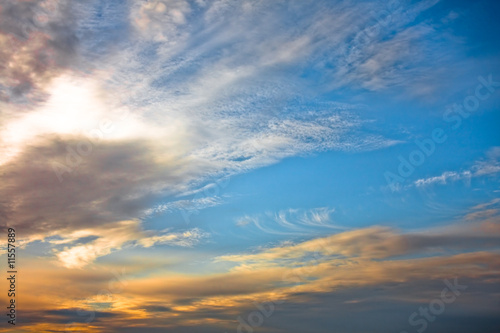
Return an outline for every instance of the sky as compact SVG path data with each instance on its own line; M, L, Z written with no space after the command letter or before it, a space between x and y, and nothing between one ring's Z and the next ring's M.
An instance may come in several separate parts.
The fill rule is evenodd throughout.
M106 0L1 0L0 9L0 197L2 304L9 307L8 228L15 229L16 269L16 320L14 326L5 310L0 332L130 332L393 333L500 332L500 44L499 1L489 0L395 0L387 1L369 0Z

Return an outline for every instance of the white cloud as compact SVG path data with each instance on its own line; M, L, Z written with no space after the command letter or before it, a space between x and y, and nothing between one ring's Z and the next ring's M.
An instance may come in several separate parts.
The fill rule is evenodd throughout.
M157 232L151 231L144 231L141 229L140 222L131 220L109 223L103 226L90 229L79 230L71 233L63 238L54 240L46 240L53 245L66 245L61 249L54 248L54 253L62 265L68 268L81 268L92 263L98 258L104 256L121 249L127 244L145 247L151 247L157 245L166 245L188 247L196 245L204 238L208 237L208 234L196 228L182 232L170 232L168 229ZM97 238L84 244L74 244L81 238L91 236Z
M487 153L487 158L482 160L477 161L473 167L474 175L479 176L483 176L496 174L496 173L500 172L500 147L492 147Z
M454 172L444 172L442 175L434 177L419 179L413 183L416 185L414 186L421 187L437 183L442 184L447 184L447 182L454 181L466 178L469 179L472 175L470 171L465 171L460 173Z
M450 182L461 180L469 180L476 177L482 177L490 175L494 175L500 172L500 147L492 147L486 154L486 159L482 159L475 161L471 168L467 170L459 172L455 171L449 171L443 172L440 176L418 179L412 184L418 187L422 187L437 184L446 184Z
M208 237L208 234L203 232L199 228L194 228L194 229L180 233L168 233L168 229L163 231L163 232L168 234L157 236L151 236L138 240L137 243L145 247L151 247L158 244L163 244L179 246L187 247L191 247L199 243L201 239ZM148 233L151 234L151 232Z
M185 199L173 201L158 205L152 208L145 211L144 217L154 216L154 215L174 212L175 211L188 211L195 212L205 208L217 206L223 203L226 196L222 197L216 196L201 196L199 197L195 196L194 198L190 199Z
M168 42L178 34L178 27L186 24L186 16L190 13L191 9L189 3L183 0L166 0L160 1L156 0L154 1L138 1L133 4L131 12L131 18L133 25L140 33L142 38L151 39L155 41Z
M245 227L248 225L252 225L256 227L258 231L270 234L289 235L305 235L309 233L316 233L320 230L345 230L346 228L338 225L332 220L331 216L335 210L327 207L321 207L309 209L293 209L281 210L277 212L266 212L268 213L253 216L245 215L236 220L238 226Z

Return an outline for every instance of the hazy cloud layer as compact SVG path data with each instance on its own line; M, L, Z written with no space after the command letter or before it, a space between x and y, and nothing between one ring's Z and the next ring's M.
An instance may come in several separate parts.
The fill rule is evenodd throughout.
M461 293L458 312L447 312L447 316L460 316L460 312L480 313L482 308L477 300L493 306L495 299L490 293L494 285L498 285L498 274L500 267L498 244L500 233L498 214L486 213L480 216L466 218L472 222L462 228L450 226L445 229L428 229L410 233L402 233L386 228L374 227L343 232L334 235L262 250L252 254L234 255L214 258L218 261L229 261L235 264L229 271L202 276L170 273L166 275L161 265L156 267L156 273L142 277L140 267L131 266L120 280L123 285L112 294L98 294L98 290L114 279L112 273L88 272L72 281L78 285L86 285L92 280L93 286L77 293L88 297L84 302L64 300L64 293L74 287L67 286L53 296L62 301L59 311L53 308L48 300L41 299L32 306L50 309L55 317L80 306L82 317L96 304L107 303L106 307L113 310L112 320L103 315L94 324L96 329L128 327L147 317L149 325L166 325L167 329L181 327L198 327L234 330L239 324L236 317L255 311L257 304L274 304L276 311L262 330L273 333L273 322L296 316L302 317L303 304L308 304L309 310L303 320L322 313L325 305L332 309L351 308L354 317L384 316L385 311L399 307L407 309L409 315L421 305L426 305L440 294L445 285L444 280L452 281L459 276L458 283L469 288ZM40 278L61 281L73 278L74 269L63 271L55 267L49 271L37 271ZM380 317L372 318L377 325L377 332L408 324L403 311L383 325ZM354 319L336 318L327 321L332 325L339 321L354 324ZM298 333L300 328L279 324L280 329ZM40 310L33 308L32 317L35 322ZM494 310L482 314L490 319L494 318ZM35 288L35 284L29 283L28 289ZM37 264L28 269L35 272ZM57 317L50 320L57 325ZM456 254L457 249L466 253Z

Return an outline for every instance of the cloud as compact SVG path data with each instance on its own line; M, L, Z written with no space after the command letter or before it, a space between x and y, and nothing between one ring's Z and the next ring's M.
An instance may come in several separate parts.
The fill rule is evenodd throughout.
M44 94L45 85L64 71L76 69L77 64L84 65L79 56L80 39L77 34L77 29L81 16L85 13L82 9L85 4L75 4L70 2L46 0L26 1L2 1L0 13L0 43L1 47L0 58L1 62L9 65L0 67L0 91L3 102L22 103L38 101Z
M318 237L296 243L286 243L270 248L262 248L252 253L230 254L214 258L215 262L232 264L221 271L201 275L175 272L164 268L164 261L160 261L153 269L146 272L138 263L127 268L126 283L117 292L101 294L100 290L108 290L114 275L101 269L104 263L96 262L96 269L80 270L72 267L63 269L50 262L45 264L41 261L26 264L27 276L35 277L24 282L31 328L36 329L44 320L39 312L50 311L56 330L59 317L71 317L73 309L81 308L75 315L92 311L111 313L112 317L104 315L94 322L95 328L114 330L140 322L147 318L148 324L173 330L179 327L202 326L234 329L238 325L236 318L256 310L256 304L273 301L281 319L288 316L295 317L305 308L309 309L308 316L325 308L348 308L364 316L376 315L382 305L387 309L404 308L402 322L406 323L409 315L422 304L426 304L441 292L444 279L452 280L457 276L459 283L475 288L473 294L464 293L458 306L464 311L475 314L479 298L485 304L496 304L491 294L499 283L496 273L500 267L500 258L497 250L500 233L498 213L485 210L483 214L464 217L464 225L407 232L376 226L346 231L325 237ZM126 235L136 232L139 224L124 222L109 228L91 231L102 235ZM483 229L495 216L497 229ZM84 235L80 231L67 238L78 239ZM196 231L175 235L190 238ZM159 239L158 235L148 234L152 243ZM93 304L105 304L106 308L93 308ZM45 294L32 302L35 293ZM62 288L52 291L55 282Z
M114 223L108 223L102 226L91 229L77 231L63 236L57 240L48 240L49 243L56 245L72 243L79 238L93 236L97 238L84 244L68 245L61 249L54 248L53 251L56 256L63 266L70 268L81 268L92 263L99 257L107 255L114 251L119 250L126 244L141 246L147 248L156 245L164 245L190 247L197 244L208 235L197 228L179 233L171 232L167 229L159 232L147 231L142 230L139 221L121 221Z
M305 258L313 253L319 257L328 256L347 258L359 258L382 259L396 257L409 254L421 253L425 250L444 252L451 249L466 248L487 248L496 247L495 242L499 236L497 232L492 233L471 225L457 230L452 227L441 230L430 230L423 232L399 233L389 227L375 226L369 228L345 231L325 237L317 238L296 244L270 248L257 254L230 255L220 257L216 260L236 262L243 266L253 263L259 264L267 262L272 263L276 260L284 260ZM479 218L497 215L498 210L487 210L469 214L463 219L476 222Z
M290 235L297 234L304 235L310 233L314 233L320 230L324 231L330 229L342 230L347 228L334 224L330 216L336 210L325 207L320 207L306 210L300 209L294 209L282 210L275 213L271 212L253 216L246 215L237 219L237 225L241 227L251 224L257 228L259 233L277 234L282 235Z
M173 201L163 204L158 205L153 208L149 209L145 212L145 216L153 216L159 214L165 213L169 213L175 211L198 211L198 210L216 206L222 204L224 201L222 197L216 196L208 196L206 197L194 198L190 200L186 199Z
M477 205L472 208L474 210L481 210L491 206L495 205L500 202L500 198L495 198L489 202Z
M139 244L145 247L149 247L153 246L157 244L162 244L173 245L178 246L191 247L197 244L203 238L207 237L209 235L196 228L180 233L168 233L167 235L155 236L150 236L146 238L143 238L138 241ZM167 230L163 231L167 233Z
M472 178L488 176L493 176L500 172L500 149L497 147L492 147L486 154L487 158L475 161L470 170L462 171L449 171L443 172L440 176L418 179L413 184L417 187L422 187L437 184L445 184L460 180L469 180Z
M439 176L422 179L418 179L418 180L414 182L415 186L420 187L430 185L437 183L442 184L447 184L447 182L460 180L465 178L470 179L472 175L470 171L465 171L460 173L454 172L445 172L441 175Z
M256 308L254 304L279 301L280 312L292 305L297 308L311 305L311 300L331 294L332 298L341 297L346 304L355 301L358 306L367 306L375 295L405 304L418 304L424 296L415 290L429 290L428 283L459 276L459 281L474 281L475 285L487 285L489 289L498 279L491 280L491 275L499 266L498 253L481 251L497 247L499 234L489 236L485 234L465 232L457 236L450 230L444 235L431 230L415 234L405 235L386 228L373 227L346 232L326 238L319 238L297 244L285 245L278 248L264 249L254 254L217 257L216 261L232 261L237 265L229 272L204 276L154 276L130 282L124 297L142 297L152 305L162 304L170 309L164 318L181 326L186 325L196 318L197 325L217 325L227 329L234 326L234 318ZM389 291L397 286L414 286L405 293ZM456 249L468 249L474 243L474 253L454 254ZM376 289L381 293L362 293L363 288ZM412 258L397 259L392 255L410 254ZM435 252L437 247L447 248L443 252L428 256ZM315 251L321 251L321 256L311 255ZM471 300L468 306L477 303ZM175 316L180 312L184 316Z
M492 147L487 153L486 159L478 160L473 167L474 175L479 176L494 175L500 172L500 147Z
M278 162L285 157L332 149L347 150L376 149L392 143L380 137L359 138L355 135L362 124L356 117L338 115L337 110L345 107L334 105L324 105L325 111L311 111L282 118L271 118L263 122L253 114L219 115L200 110L200 118L189 119L174 110L165 112L161 121L155 122L138 112L132 114L128 108L120 109L114 103L107 104L109 98L94 79L72 79L61 77L54 80L52 96L40 105L38 111L11 118L0 135L6 140L0 148L5 154L0 169L7 179L0 186L0 192L5 201L0 211L31 240L55 233L70 233L76 230L140 218L147 218L151 213L190 208L200 209L221 203L222 197L207 197L189 201L185 199L170 202L164 199L192 193L196 186L213 177L226 177ZM39 206L41 192L50 205ZM153 205L161 200L166 203L157 206ZM167 119L173 122L164 125Z
M174 1L169 0L161 1L139 2L135 3L131 11L132 24L140 34L142 38L169 43L170 39L177 37L178 27L186 24L186 16L190 14L191 9L190 4L186 1Z
M251 223L255 223L255 218L245 215L245 216L238 218L236 222L236 225L241 227L247 225Z
M152 141L124 141L101 143L87 156L78 155L75 148L82 142L88 143L88 138L60 137L55 136L42 140L25 150L18 158L0 167L6 179L0 187L1 196L10 202L3 207L3 211L18 228L26 230L26 235L58 231L71 231L77 228L83 228L126 219L137 216L148 206L149 200L154 200L169 183L173 189L175 184L179 185L182 180L189 179L190 170L181 166L181 161L169 156L157 157ZM64 166L63 181L59 181L54 166ZM51 205L41 205L39 199L41 194ZM68 152L68 147L74 149L74 155Z
M432 42L441 33L438 26L426 20L416 19L420 14L434 7L440 1L430 0L413 3L406 1L387 3L373 1L364 3L362 9L354 2L338 2L337 16L327 11L318 15L320 19L313 23L322 38L313 46L321 50L315 58L315 70L321 71L323 78L322 83L332 90L346 88L381 92L391 90L404 91L405 95L431 98L435 91L443 89L443 82L447 82L450 69L446 63L456 55ZM443 66L428 68L428 61L439 62ZM451 36L449 42L453 43Z

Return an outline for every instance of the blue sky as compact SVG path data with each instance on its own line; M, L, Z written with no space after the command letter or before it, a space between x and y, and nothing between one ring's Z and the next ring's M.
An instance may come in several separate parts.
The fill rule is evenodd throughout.
M247 331L272 332L466 332L480 324L481 332L494 332L498 325L498 286L500 222L500 134L500 71L497 15L500 5L495 1L398 0L394 1L237 1L217 0L83 1L38 0L22 2L10 1L0 4L0 58L6 66L0 67L0 190L3 227L16 227L26 275L30 276L24 288L26 320L20 318L20 332L64 332L69 324L89 332L241 332L242 318L246 319ZM435 299L444 285L455 278L469 286L436 320L412 323L411 314ZM247 323L257 305L273 303L276 311L258 326ZM102 295L117 272L127 271L122 289ZM61 287L53 291L47 281L55 280ZM90 320L81 319L90 313L97 314Z

